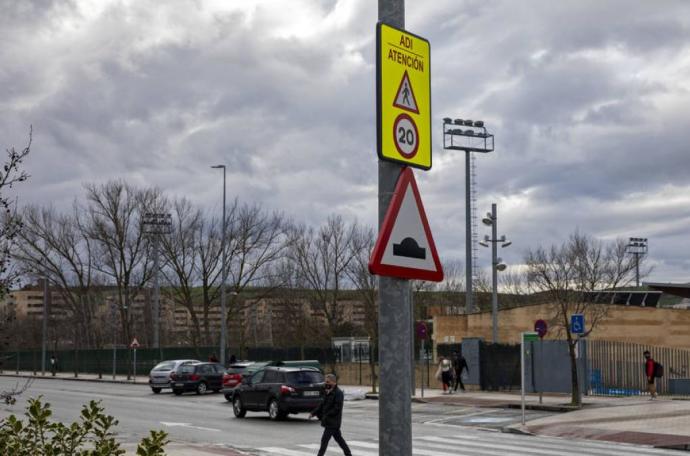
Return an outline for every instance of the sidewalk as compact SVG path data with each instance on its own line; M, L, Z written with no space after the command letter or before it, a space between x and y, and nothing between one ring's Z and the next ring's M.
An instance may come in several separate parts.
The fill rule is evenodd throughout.
M682 400L659 399L652 401L648 398L633 397L629 398L611 398L600 406L587 408L569 413L556 415L531 421L524 426L512 426L513 429L538 435L600 440L665 447L684 446L690 445L690 401Z

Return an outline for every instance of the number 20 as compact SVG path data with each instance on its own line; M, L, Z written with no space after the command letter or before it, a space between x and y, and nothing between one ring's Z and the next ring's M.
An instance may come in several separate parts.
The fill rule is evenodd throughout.
M402 126L398 128L398 132L399 136L398 140L400 144L404 144L415 145L415 135L412 129L410 128L407 129Z

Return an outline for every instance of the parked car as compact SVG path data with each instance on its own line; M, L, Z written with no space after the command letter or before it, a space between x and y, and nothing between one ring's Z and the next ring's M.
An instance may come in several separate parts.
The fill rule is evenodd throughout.
M201 361L195 360L188 359L184 360L170 360L161 362L154 367L149 374L149 384L154 394L159 394L163 388L171 388L170 382L170 375L178 369L178 367L184 364L198 363Z
M281 420L292 414L311 412L322 402L325 393L324 384L324 376L318 369L306 367L275 367L269 366L244 379L240 385L232 390L233 413L238 418L243 418L247 411L268 411L270 418L274 420Z
M219 392L222 388L222 381L224 368L221 364L212 362L201 362L193 364L182 364L176 371L171 374L171 384L174 395L180 395L185 392L192 391L202 395L208 391Z

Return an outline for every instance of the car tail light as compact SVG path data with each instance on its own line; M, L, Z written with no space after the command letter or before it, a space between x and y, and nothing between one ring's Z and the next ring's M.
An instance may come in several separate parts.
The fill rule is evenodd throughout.
M280 389L280 393L283 394L289 394L294 393L297 391L293 388L285 385L281 385Z
M200 376L196 374L191 374L189 378L192 381L196 381L200 379Z

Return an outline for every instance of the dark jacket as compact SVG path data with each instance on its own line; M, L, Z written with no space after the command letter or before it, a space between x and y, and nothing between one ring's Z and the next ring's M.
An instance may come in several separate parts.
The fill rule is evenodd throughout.
M467 370L468 374L469 373L469 369L466 360L463 356L459 356L454 358L453 363L454 368L457 374L459 375L461 374L463 370Z
M332 392L326 394L323 401L318 408L311 413L321 419L321 425L325 428L338 429L341 427L344 398L343 392L336 386Z

